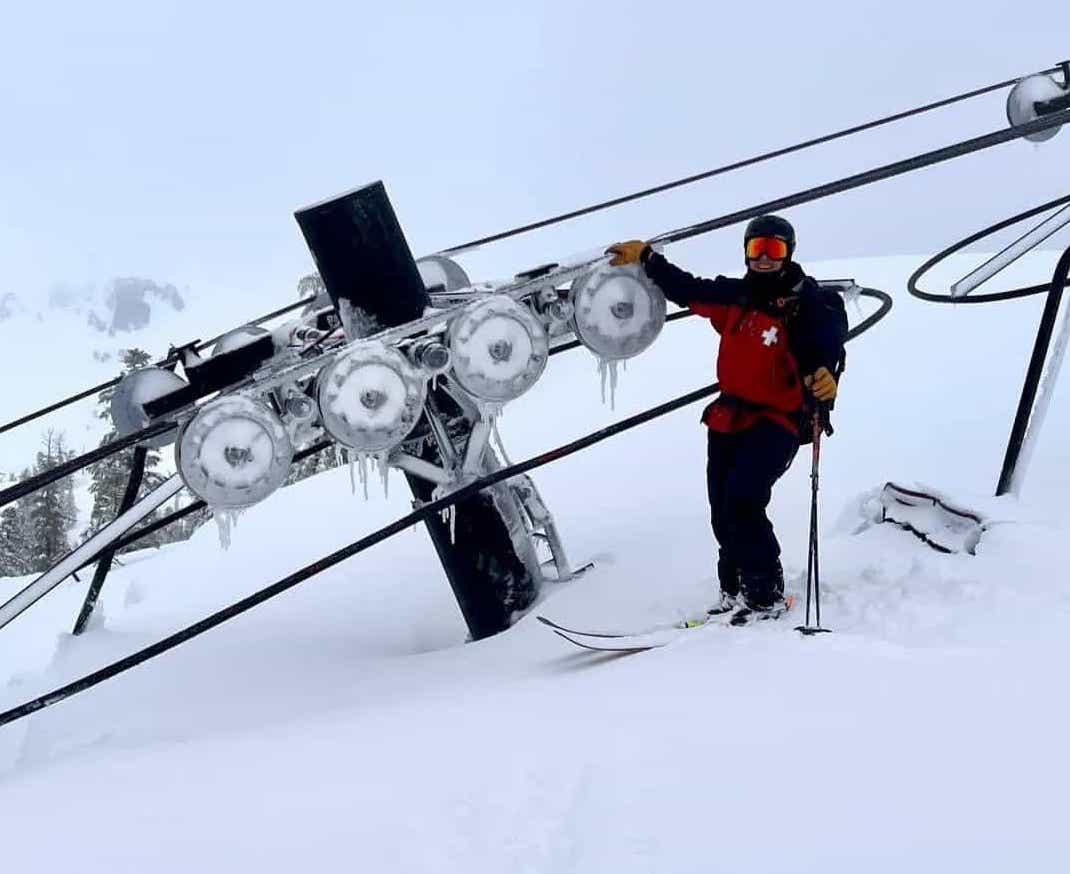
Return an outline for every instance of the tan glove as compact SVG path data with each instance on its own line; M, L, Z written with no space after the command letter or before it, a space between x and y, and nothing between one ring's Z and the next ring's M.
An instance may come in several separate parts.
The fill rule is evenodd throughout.
M647 246L647 242L640 240L633 240L617 243L607 248L605 254L611 254L615 256L610 262L610 266L620 266L640 263L642 255Z
M838 388L836 380L828 369L821 366L813 375L804 378L804 385L811 390L816 399L822 402L831 402L837 397Z

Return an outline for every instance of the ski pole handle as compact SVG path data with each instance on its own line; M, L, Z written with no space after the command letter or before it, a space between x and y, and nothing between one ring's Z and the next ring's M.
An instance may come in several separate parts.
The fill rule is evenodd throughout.
M828 436L832 436L834 432L830 418L830 406L827 402L817 401L814 415L814 427L815 441L817 433L822 433Z

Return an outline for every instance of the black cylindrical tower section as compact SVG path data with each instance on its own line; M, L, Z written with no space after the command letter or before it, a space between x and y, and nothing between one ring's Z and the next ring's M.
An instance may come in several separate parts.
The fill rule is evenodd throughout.
M378 181L297 211L295 217L317 265L319 273L336 309L343 299L371 317L378 328L390 328L420 317L429 302L428 295L383 183Z
M298 211L295 215L333 302L341 313L343 300L355 308L356 335L362 338L376 329L394 327L420 317L429 303L429 296L381 181ZM539 579L517 550L499 503L512 500L506 487L496 487L457 504L452 526L436 516L424 520L473 639L480 639L507 629L517 614L532 604L539 591ZM463 421L464 434L443 438L457 441L452 451L461 452L472 431L472 423L440 387L432 392L427 415L441 416L442 421ZM414 495L421 504L434 498L434 484L410 474L405 474ZM422 457L436 465L446 465L436 441L423 441Z

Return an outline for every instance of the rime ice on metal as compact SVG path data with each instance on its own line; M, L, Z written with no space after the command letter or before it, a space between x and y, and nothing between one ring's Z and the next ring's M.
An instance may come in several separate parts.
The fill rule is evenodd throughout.
M634 357L650 346L660 333L666 318L666 305L664 296L642 270L635 266L615 267L604 265L574 281L570 290L576 334L583 344L601 359L618 360Z

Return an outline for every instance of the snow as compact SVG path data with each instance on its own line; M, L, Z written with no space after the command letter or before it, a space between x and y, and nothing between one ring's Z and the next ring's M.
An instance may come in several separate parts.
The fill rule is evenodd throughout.
M182 483L177 475L173 475L138 502L106 525L98 529L46 572L13 590L0 599L0 629L32 606L70 576L75 575L82 564L119 536L147 517L182 490Z
M930 542L946 550L975 554L977 545L984 532L985 524L983 519L968 509L956 507L943 496L935 492L915 493L905 492L890 482L863 503L863 513L871 523L893 522L912 530Z
M254 325L244 325L224 335L213 346L211 355L221 355L255 342L264 336L268 336L271 332Z
M470 281L465 272L455 261L444 256L436 255L430 255L418 259L416 264L424 285L429 289L440 285L444 291L451 292L465 288L470 285Z
M417 264L418 269L425 286L430 289L441 285L444 291L447 287L448 278L444 268L437 262L426 259Z
M822 455L822 616L835 633L803 640L785 624L695 630L667 649L611 659L574 650L529 616L506 634L471 645L425 529L418 525L227 624L113 680L0 731L0 808L6 864L13 870L153 871L334 869L491 872L926 871L1063 871L1070 847L1063 822L1067 781L1065 667L1070 650L1070 581L1065 573L1070 406L1065 383L1058 387L1020 499L991 497L1042 304L1040 298L984 307L941 307L913 301L902 290L918 256L806 265L816 277L845 276L894 293L897 306L883 323L851 345L832 437ZM68 581L0 633L0 708L12 706L161 638L407 512L407 490L354 504L345 470L331 470L281 490L245 512L225 553L209 526L184 545L125 556L104 587L104 615L78 640L66 635L88 582ZM704 486L704 439L696 404L533 474L573 556L597 566L575 582L548 585L536 610L575 627L646 627L703 608L714 594ZM691 318L631 362L612 417L584 389L590 361L582 350L559 357L499 426L511 456L520 460L710 381L715 341L707 323ZM887 480L937 489L987 519L976 555L940 555L897 527L869 523L864 502ZM801 592L806 554L810 456L804 450L776 490L772 509L793 591ZM1055 258L1033 253L1007 271L1007 283L1040 281ZM951 280L982 259L962 255L929 283ZM717 273L692 248L680 248L679 262L698 272ZM0 598L27 581L1 580Z
M151 419L144 411L144 404L184 387L188 384L173 372L162 368L146 367L124 376L115 388L110 405L110 417L117 433L124 436L146 427ZM149 444L158 449L174 441L175 435L173 431L161 436Z

